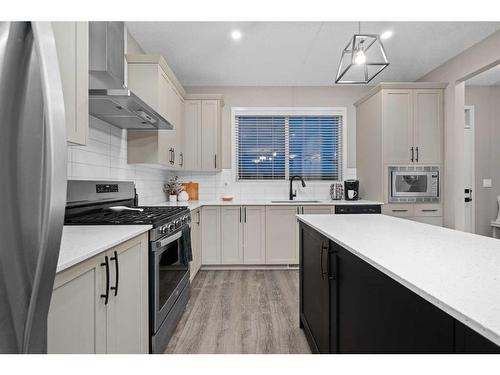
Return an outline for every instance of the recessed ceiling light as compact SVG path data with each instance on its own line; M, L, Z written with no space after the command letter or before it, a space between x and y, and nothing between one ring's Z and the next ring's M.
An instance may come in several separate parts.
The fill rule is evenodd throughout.
M234 40L240 40L242 36L242 33L238 30L233 30L231 34L231 38Z
M393 34L393 31L392 30L388 30L384 32L380 35L380 38L383 40L389 39Z

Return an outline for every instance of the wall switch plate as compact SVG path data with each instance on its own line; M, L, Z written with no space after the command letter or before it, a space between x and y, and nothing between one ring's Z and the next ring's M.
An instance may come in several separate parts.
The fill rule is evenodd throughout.
M489 179L483 179L483 187L487 188L491 188L492 186L492 179L488 178Z

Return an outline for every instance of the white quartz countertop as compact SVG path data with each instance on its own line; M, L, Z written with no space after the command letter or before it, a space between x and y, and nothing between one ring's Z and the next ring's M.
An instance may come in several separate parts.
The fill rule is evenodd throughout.
M121 243L148 231L153 227L150 225L104 225L86 226L76 225L74 226L64 226L58 262L56 272L60 272L66 269L109 249Z
M331 206L340 205L382 205L382 202L371 201L362 199L353 201L341 200L329 200L305 201L301 201L299 199L295 201L285 201L278 203L272 201L274 200L234 200L229 202L225 202L221 200L205 201L203 200L171 203L172 202L162 202L155 204L149 204L146 206L188 206L191 211L204 206L230 206L234 205L241 206L259 205L264 206L274 205L279 206L287 205L304 206L311 205L309 206L327 205Z
M384 215L298 215L300 220L342 246L458 320L500 346L500 240Z

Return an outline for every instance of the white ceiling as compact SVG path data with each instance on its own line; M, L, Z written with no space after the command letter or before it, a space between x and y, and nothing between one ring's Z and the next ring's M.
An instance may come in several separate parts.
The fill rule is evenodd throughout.
M473 77L465 82L466 85L485 86L500 86L500 64L494 67L479 74Z
M129 31L147 53L158 53L164 56L182 84L188 86L323 86L333 84L342 50L357 29L357 22L160 22L127 22ZM362 22L360 31L368 33L380 33L389 29L393 30L393 36L384 43L390 64L372 83L383 81L414 81L454 56L483 39L500 28L500 22ZM230 34L233 29L241 30L243 37L239 42L232 41Z

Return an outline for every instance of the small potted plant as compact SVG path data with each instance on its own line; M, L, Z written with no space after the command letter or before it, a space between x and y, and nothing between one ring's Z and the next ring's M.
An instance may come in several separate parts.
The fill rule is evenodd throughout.
M169 201L172 202L177 202L177 196L182 190L182 186L179 182L178 180L178 176L173 176L169 178L169 180L164 185L163 190L169 197Z

